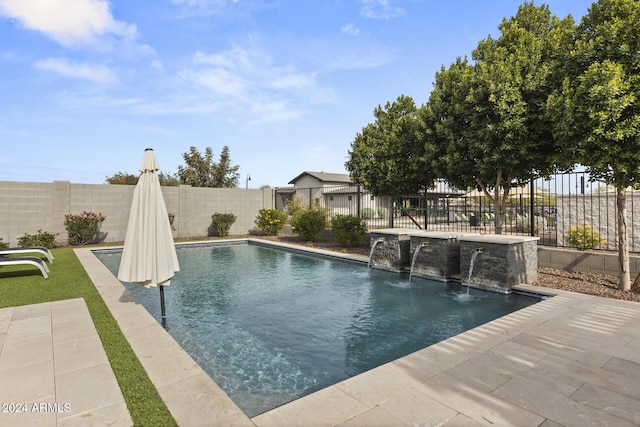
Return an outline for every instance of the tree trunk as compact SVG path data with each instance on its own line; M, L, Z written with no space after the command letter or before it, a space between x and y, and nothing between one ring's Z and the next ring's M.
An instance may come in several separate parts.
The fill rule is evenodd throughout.
M625 291L629 291L631 287L629 255L627 222L626 207L626 187L617 187L617 200L616 198L617 207L618 237L619 247L619 289Z
M495 230L495 234L499 235L503 233L503 222L504 224L503 215L503 203L504 197L501 197L502 190L498 185L494 189L494 195L495 215L494 220Z

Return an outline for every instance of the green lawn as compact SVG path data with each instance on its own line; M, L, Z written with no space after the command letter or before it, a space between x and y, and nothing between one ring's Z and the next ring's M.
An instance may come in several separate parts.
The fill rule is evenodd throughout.
M50 266L51 271L48 281L44 279L37 268L30 266L0 266L0 308L76 298L84 298L123 394L135 426L173 426L177 425L124 336L72 249L68 248L52 249L55 260Z

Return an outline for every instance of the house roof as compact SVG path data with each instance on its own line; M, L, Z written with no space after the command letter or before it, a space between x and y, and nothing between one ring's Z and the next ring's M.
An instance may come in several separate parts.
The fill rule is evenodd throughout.
M288 184L293 184L300 179L306 175L312 176L321 182L338 182L348 184L352 183L352 182L348 174L327 173L323 172L317 172L305 171L300 174L290 181Z

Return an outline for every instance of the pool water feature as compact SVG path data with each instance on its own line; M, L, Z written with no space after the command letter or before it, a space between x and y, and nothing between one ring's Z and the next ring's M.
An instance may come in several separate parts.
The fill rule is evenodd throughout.
M416 278L409 282L406 275L367 268L366 263L351 262L251 244L180 245L177 251L181 267L165 293L169 333L234 401L250 417L351 377L539 301L535 298L516 295L505 295L475 290L467 297L459 284ZM160 323L158 293L137 285L125 284L127 288ZM120 252L106 251L95 254L115 275L120 261Z

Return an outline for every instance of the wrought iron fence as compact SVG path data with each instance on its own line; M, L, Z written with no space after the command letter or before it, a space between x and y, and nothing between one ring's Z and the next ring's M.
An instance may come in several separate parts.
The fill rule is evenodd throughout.
M525 186L511 189L502 223L502 234L537 235L541 245L560 247L578 247L582 249L617 251L617 209L615 189L600 182L592 180L585 171L553 175L548 179L538 179ZM295 188L276 192L279 207L283 208L293 199L303 206L312 207L315 203L326 210L329 216L350 214L366 218L368 230L391 227L490 234L495 233L495 208L486 195L476 190L468 191L453 188L440 181L434 188L423 194L404 196L398 202L383 196L375 196L359 185L336 185L312 188ZM640 252L640 191L627 190L627 219L630 252Z

